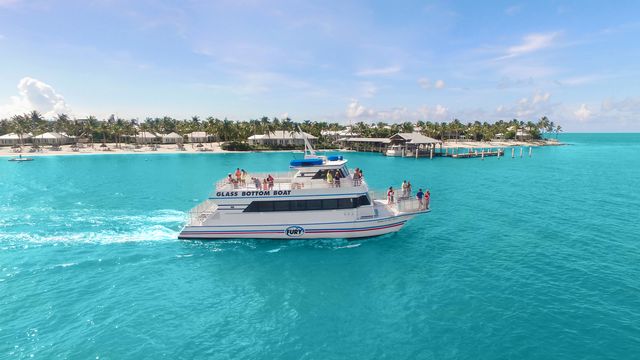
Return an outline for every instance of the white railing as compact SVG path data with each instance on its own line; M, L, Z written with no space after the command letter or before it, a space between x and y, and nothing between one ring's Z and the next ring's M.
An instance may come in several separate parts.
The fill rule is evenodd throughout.
M329 183L326 179L294 178L296 172L288 173L263 173L259 174L251 173L247 175L244 183L232 183L227 179L223 179L217 182L215 187L216 191L227 190L265 190L257 187L252 178L257 178L260 182L260 187L264 186L263 180L270 175L274 178L273 185L268 187L266 190L279 190L329 188L344 188L361 187L366 186L366 182L362 179L355 181L351 178L341 178L337 183L334 178L333 183Z
M202 225L205 220L210 216L215 213L217 209L217 205L213 201L209 200L206 200L190 210L189 215L189 225Z
M421 203L415 196L415 194L411 194L410 197L404 197L396 192L392 203L390 203L386 193L370 191L369 194L372 200L377 200L381 201L388 206L400 212L413 212L425 210L429 209L429 205L427 201L423 198Z

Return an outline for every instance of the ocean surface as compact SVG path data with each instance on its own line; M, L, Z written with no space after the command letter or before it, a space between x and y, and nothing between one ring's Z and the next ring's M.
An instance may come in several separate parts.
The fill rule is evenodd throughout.
M175 239L189 209L208 196L214 182L239 166L250 171L284 171L295 153L43 156L30 163L11 163L0 157L0 359L196 359L631 359L640 357L640 134L567 134L560 136L569 146L534 148L532 157L472 159L437 159L389 158L374 153L345 153L352 167L361 167L370 186L379 190L411 179L415 190L419 186L431 189L433 211L408 223L399 233L365 240L193 242Z

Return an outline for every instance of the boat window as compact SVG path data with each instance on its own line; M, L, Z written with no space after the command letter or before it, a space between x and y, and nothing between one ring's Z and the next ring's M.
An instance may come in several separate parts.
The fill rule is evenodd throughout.
M304 200L293 200L292 202L291 200L291 205L290 207L291 211L304 211L307 209L306 206L306 201Z
M367 196L366 195L362 195L357 199L358 201L358 205L356 206L361 206L370 205L370 202Z
M323 200L322 201L322 209L326 210L330 210L337 209L338 207L338 200L336 199L325 199Z
M274 211L289 211L290 209L290 202L288 201L274 201Z
M370 205L370 201L366 195L363 195L357 198L321 199L323 200L291 200L261 201L252 201L244 210L244 212L271 212L296 211L319 210L351 209L361 206Z
M261 212L272 211L273 211L274 206L272 201L264 201L262 202L258 202L258 207L257 211Z
M309 210L318 210L322 209L322 201L320 200L306 200L306 209Z
M327 174L327 169L320 169L322 170L318 170L318 172L311 178L314 179L325 179Z
M345 198L341 199L338 199L337 201L338 209L344 209L355 208L354 199L350 198Z

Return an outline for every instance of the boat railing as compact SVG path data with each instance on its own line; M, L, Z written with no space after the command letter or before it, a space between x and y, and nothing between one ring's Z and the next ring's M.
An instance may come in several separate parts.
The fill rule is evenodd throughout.
M206 200L190 210L189 215L189 225L202 225L206 219L216 212L218 206L211 200Z
M217 191L226 190L265 190L256 187L252 178L257 178L262 186L264 180L270 175L274 178L273 185L268 187L267 190L281 190L329 188L352 188L366 186L366 182L362 179L355 180L351 177L345 178L341 178L339 182L334 181L330 183L325 179L319 179L301 178L303 179L294 178L297 172L290 172L286 173L248 173L244 182L231 182L227 179L222 179L216 183L215 188Z
M429 204L423 197L422 201L418 200L415 196L415 194L408 196L400 196L396 193L392 203L388 198L386 192L370 191L369 195L372 200L377 200L382 202L388 206L400 212L414 212L421 211L429 209Z

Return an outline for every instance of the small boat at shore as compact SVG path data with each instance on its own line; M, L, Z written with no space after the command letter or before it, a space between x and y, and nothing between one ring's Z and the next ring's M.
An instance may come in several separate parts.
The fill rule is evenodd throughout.
M19 157L15 157L8 160L8 161L17 162L23 162L32 161L35 159L28 157L24 157L21 155L17 156Z
M290 161L290 171L285 173L249 174L245 179L235 178L230 174L228 178L218 181L212 194L203 202L190 211L188 222L179 234L179 239L218 239L241 238L286 239L349 238L371 237L399 231L407 221L418 215L431 212L427 200L406 198L389 201L386 196L380 199L370 191L364 179L355 171L347 167L347 160L340 156L317 156L306 138L304 159ZM327 180L327 173L338 174L339 182Z

